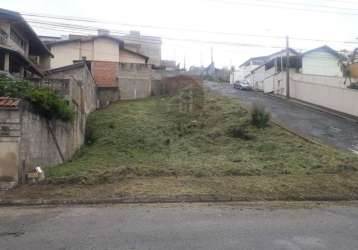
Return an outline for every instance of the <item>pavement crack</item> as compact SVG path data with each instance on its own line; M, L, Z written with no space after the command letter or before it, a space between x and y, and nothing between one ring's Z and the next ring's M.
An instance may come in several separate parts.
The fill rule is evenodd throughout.
M12 232L0 232L0 237L10 236L17 237L18 237L25 234L25 231L16 231Z

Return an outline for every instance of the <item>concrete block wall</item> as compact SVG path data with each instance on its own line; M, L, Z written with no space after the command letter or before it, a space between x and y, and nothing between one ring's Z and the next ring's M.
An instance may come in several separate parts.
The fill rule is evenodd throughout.
M84 143L86 122L89 113L95 110L97 105L97 96L95 83L87 67L79 68L56 72L48 75L48 79L34 83L54 89L70 102L75 111L75 116L73 121L69 122L65 122L58 120L47 120L32 111L30 105L23 102L15 109L0 109L0 183L3 181L18 182L22 175L22 171L27 172L32 171L35 166L54 166L71 159L74 154Z
M97 91L98 104L100 108L108 106L111 103L118 101L120 98L120 93L118 87L111 87L113 88L105 87L103 88L98 86Z
M118 66L118 73L117 77L120 94L120 99L124 100L128 100L145 98L150 96L152 91L152 73L151 66L147 64L137 64L120 63Z
M18 109L0 109L0 182L15 183L17 182L19 175L19 168L20 158L19 151L21 132L21 117L20 113Z

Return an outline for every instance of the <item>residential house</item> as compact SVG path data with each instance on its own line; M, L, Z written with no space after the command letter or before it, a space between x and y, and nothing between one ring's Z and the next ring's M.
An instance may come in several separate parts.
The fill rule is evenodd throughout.
M250 82L254 90L262 91L264 90L265 72L265 66L264 64L257 67L253 70L252 70L248 81Z
M0 70L17 78L43 77L43 71L49 68L49 62L52 55L50 51L38 37L34 31L18 12L2 9L0 9Z
M232 84L238 81L243 80L250 80L250 75L252 70L253 70L259 66L260 66L266 63L267 57L263 56L259 57L254 57L249 59L239 66L238 70L231 73L230 78L230 83Z
M47 43L48 46L55 57L51 61L51 68L63 67L84 59L90 63L90 69L98 88L98 92L105 92L105 95L99 93L98 96L107 96L109 92L112 93L108 100L113 101L117 99L118 91L121 99L134 99L149 96L151 93L151 76L150 71L151 65L148 63L149 57L125 48L124 43L121 39L110 35L106 30L99 30L97 36L75 36L71 35L68 39L64 39ZM129 74L131 70L136 74Z
M71 159L73 155L84 143L86 122L89 113L96 109L97 101L95 84L87 62L83 61L69 66L54 70L48 70L50 66L50 60L53 55L19 13L11 11L0 9L0 71L14 78L26 78L31 80L32 84L47 87L55 91L70 103L75 112L73 121L67 122L56 119L48 119L33 111L33 107L27 102L18 98L0 97L0 189L9 188L26 179L26 175L37 166L51 166L59 164Z
M289 47L289 54L286 49L282 50L267 56L267 60L265 64L265 79L263 85L263 91L266 93L273 93L281 95L286 95L286 74L287 56L288 53L289 57L289 63L290 71L297 72L301 67L301 59L299 53L293 49Z
M302 54L302 71L301 69L302 74L313 75L329 76L338 77L343 77L343 73L341 67L341 63L345 58L344 56L328 46L324 45L324 46L313 49L306 52Z
M341 113L347 114L351 116L358 117L358 110L356 107L356 103L358 99L358 90L349 88L341 68L341 62L346 60L346 56L342 53L340 53L327 46L323 46L318 48L310 50L302 54L302 67L299 73L293 72L290 76L290 97L303 102L315 105L321 108L324 108Z

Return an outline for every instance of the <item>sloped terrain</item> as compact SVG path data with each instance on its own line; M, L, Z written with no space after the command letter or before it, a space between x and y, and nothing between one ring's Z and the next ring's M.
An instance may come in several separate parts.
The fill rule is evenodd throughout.
M142 100L121 102L114 104L106 109L95 112L89 119L87 145L77 154L73 161L57 167L45 169L50 183L85 183L89 184L120 181L125 178L175 176L211 177L234 176L268 176L330 174L355 173L358 169L358 159L355 155L339 151L325 146L321 146L309 143L291 134L272 124L268 128L259 129L250 124L250 113L240 107L240 103L235 100L215 95L200 88L187 88L174 96L161 98L155 97Z

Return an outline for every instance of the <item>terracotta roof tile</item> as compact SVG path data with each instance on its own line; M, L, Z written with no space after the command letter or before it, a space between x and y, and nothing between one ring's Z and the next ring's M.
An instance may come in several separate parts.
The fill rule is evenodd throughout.
M0 97L0 108L17 108L20 102L20 99L14 98L4 97Z

